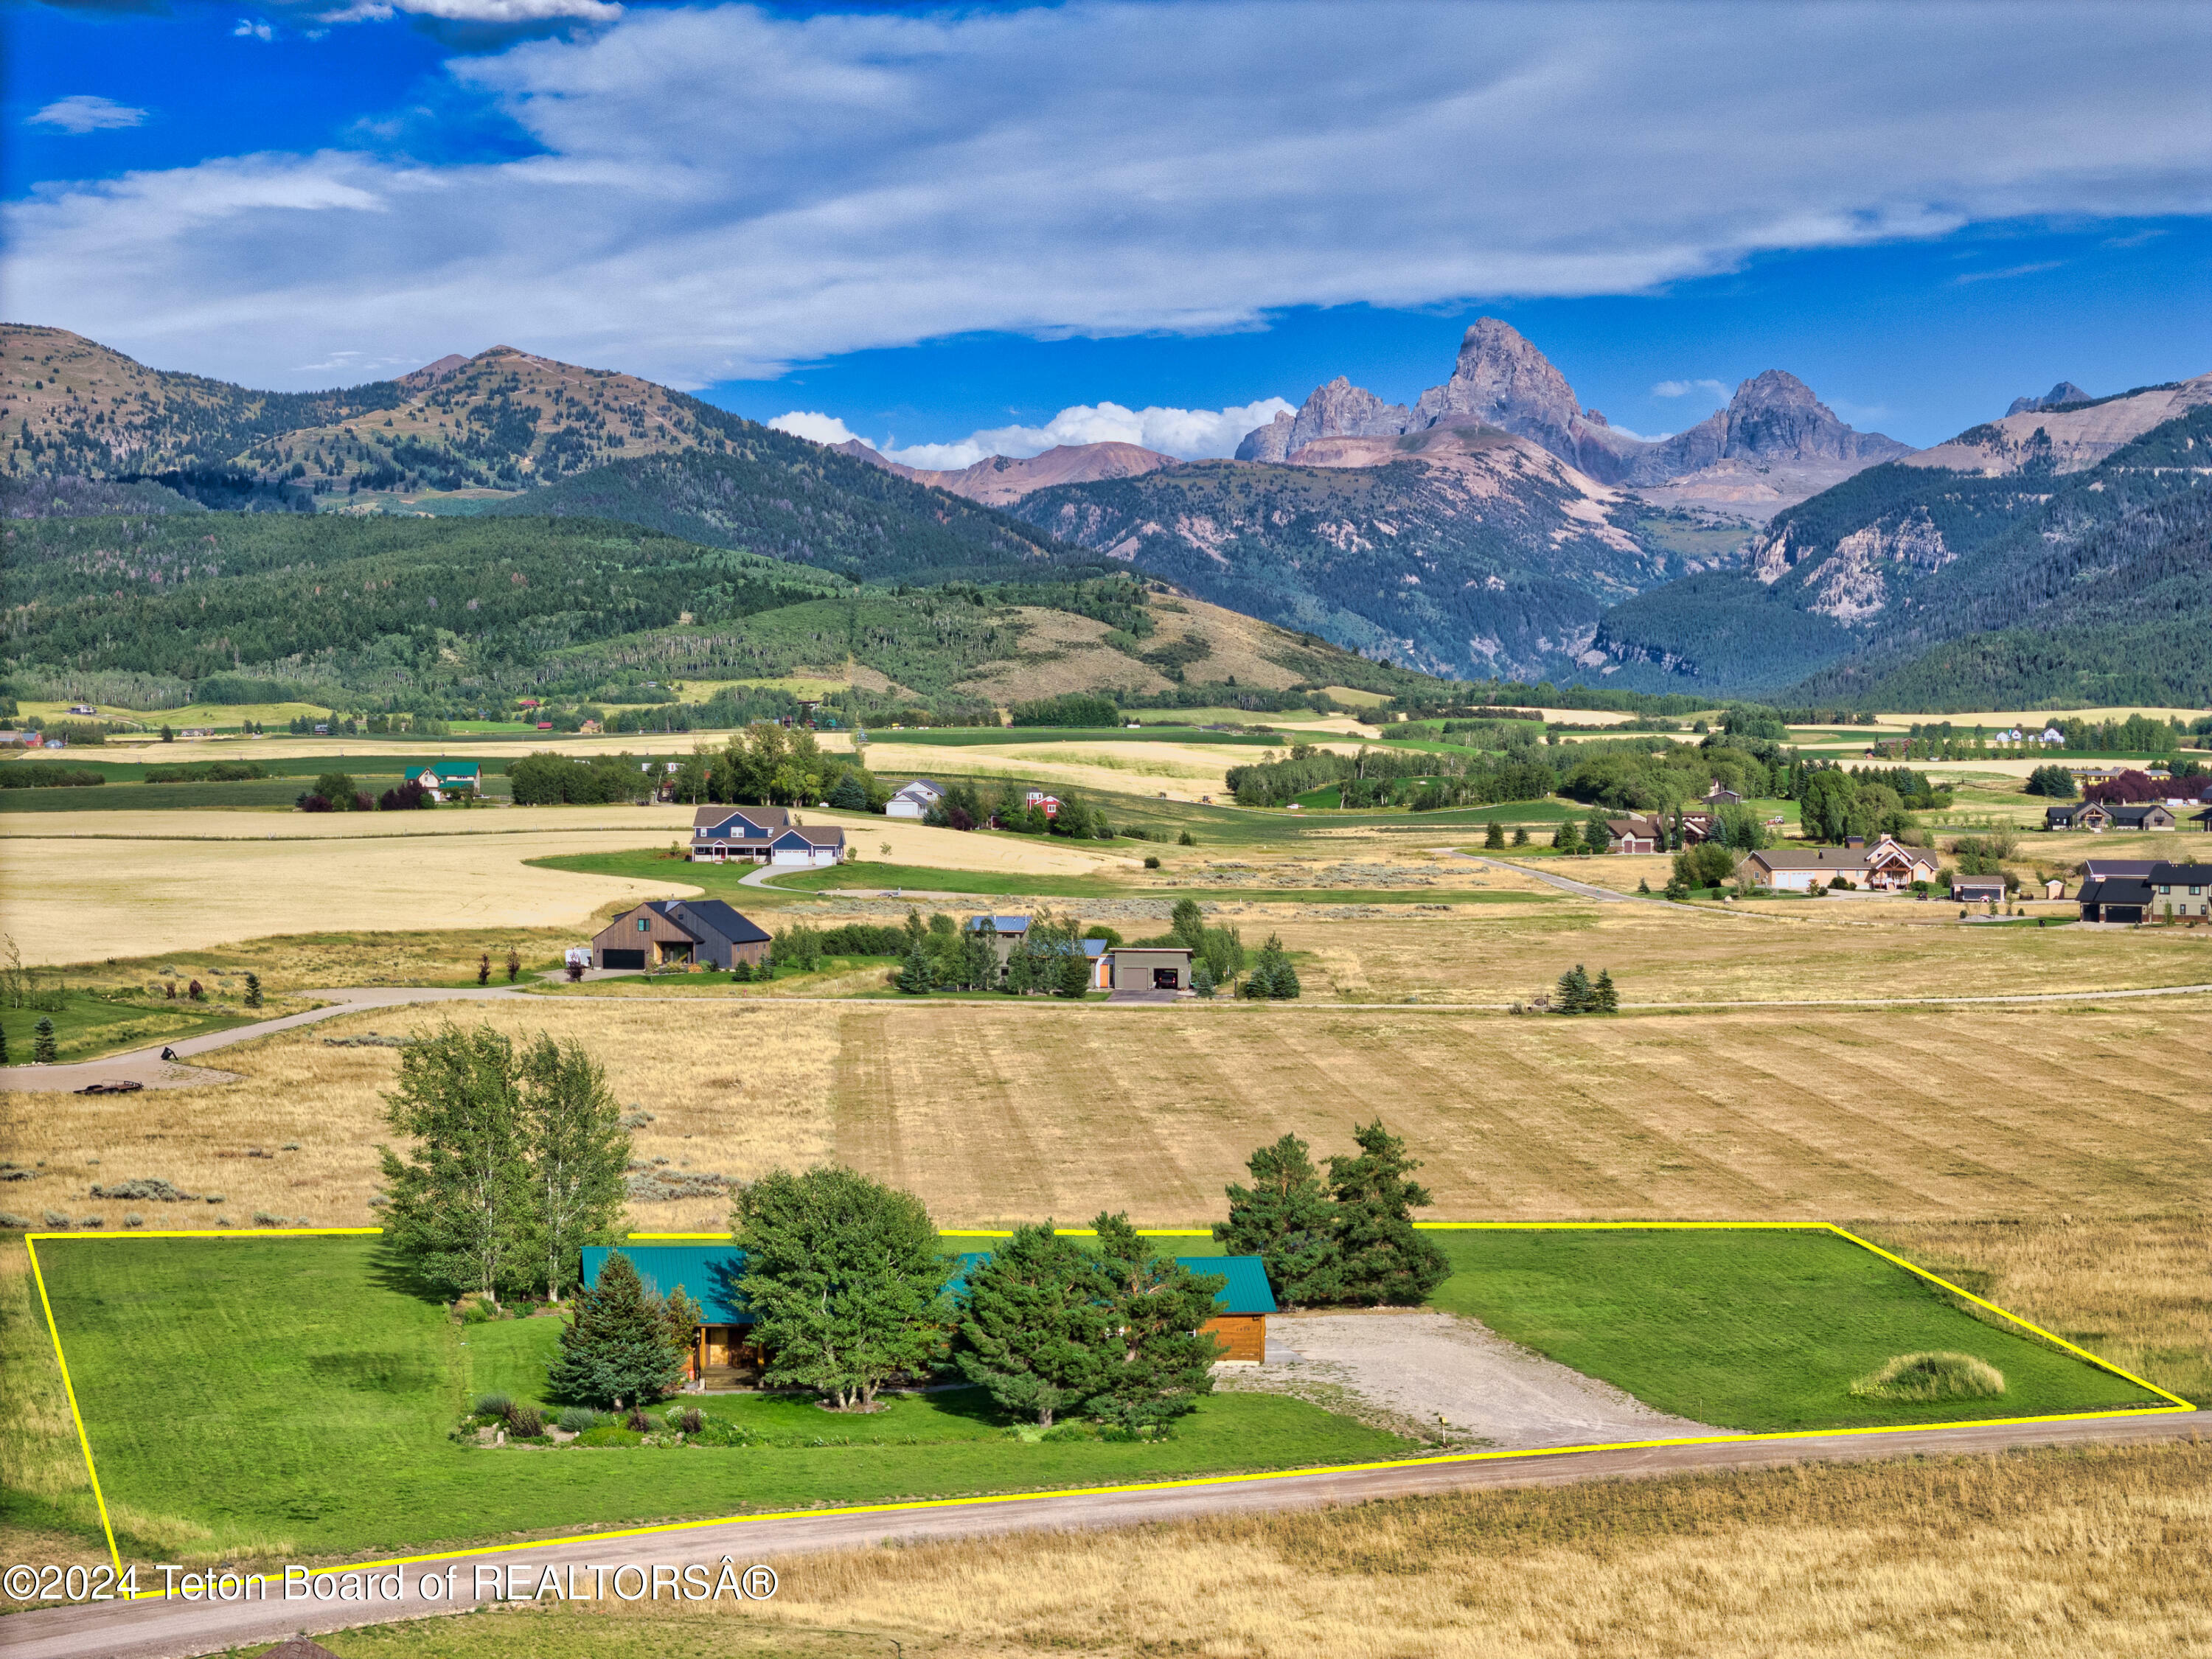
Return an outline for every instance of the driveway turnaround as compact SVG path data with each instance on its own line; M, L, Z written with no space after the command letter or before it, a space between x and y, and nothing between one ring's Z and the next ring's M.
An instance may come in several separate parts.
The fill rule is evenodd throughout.
M475 1607L470 1591L480 1566L488 1583L512 1568L519 1595L527 1595L550 1566L564 1583L572 1566L586 1593L595 1581L589 1567L634 1569L623 1583L635 1588L640 1570L700 1565L711 1583L726 1555L740 1576L750 1564L769 1561L786 1577L805 1571L793 1557L886 1541L923 1542L1026 1530L1063 1530L1155 1523L1212 1515L1316 1508L1381 1498L1723 1469L1782 1467L1805 1462L1974 1454L2035 1446L2184 1439L2203 1432L2199 1413L2177 1413L2032 1424L1922 1429L1874 1434L1817 1434L1712 1444L1572 1450L1233 1480L1198 1481L1150 1490L1063 1493L699 1523L638 1536L549 1542L532 1547L494 1550L436 1565L454 1569L459 1602L422 1599L419 1586L431 1563L407 1566L398 1601L366 1603L305 1600L200 1604L160 1599L36 1610L0 1619L0 1649L11 1659L180 1659L241 1645Z

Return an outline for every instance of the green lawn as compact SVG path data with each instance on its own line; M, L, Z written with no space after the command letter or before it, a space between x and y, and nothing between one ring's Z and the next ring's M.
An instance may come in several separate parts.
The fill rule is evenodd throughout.
M1455 1271L1431 1299L1434 1306L1479 1317L1499 1333L1582 1372L1612 1382L1656 1408L1723 1427L1761 1432L2026 1416L2166 1403L2142 1389L2030 1337L1982 1322L1933 1286L1844 1240L1826 1233L1667 1230L1647 1231L1481 1231L1429 1233L1449 1255ZM2003 1396L1919 1404L1869 1401L1849 1395L1848 1385L1896 1354L1950 1349L1984 1358L2006 1376Z
M266 1550L283 1541L298 1556L409 1548L510 1534L787 1508L1125 1481L1389 1457L1407 1453L1407 1443L1293 1399L1240 1393L1211 1400L1165 1443L1020 1443L965 1390L901 1400L878 1417L844 1417L787 1401L712 1398L711 1409L792 1443L743 1448L475 1449L447 1438L457 1415L480 1389L534 1395L539 1359L557 1335L553 1319L462 1327L412 1294L374 1239L102 1240L48 1243L40 1256L105 1494L113 1508L181 1518L208 1529L202 1548Z
M4 1030L10 1062L18 1066L31 1062L37 1022L44 1017L53 1019L59 1063L89 1060L103 1054L168 1042L271 1017L275 1011L251 1012L235 1004L222 1007L191 1002L184 997L174 1001L149 997L118 1001L82 991L64 991L59 1010L0 1008L0 1030ZM242 980L234 993L242 996Z
M805 893L851 890L901 890L957 895L1079 898L1200 899L1223 902L1359 904L1549 902L1548 896L1478 890L1408 889L1282 889L1147 886L1107 876L1053 876L1004 872L971 872L864 861L774 877L763 885L775 891ZM741 903L748 892L741 880L757 866L679 863L667 859L665 850L642 849L629 853L559 855L526 861L537 866L577 872L623 876L647 881L683 881Z

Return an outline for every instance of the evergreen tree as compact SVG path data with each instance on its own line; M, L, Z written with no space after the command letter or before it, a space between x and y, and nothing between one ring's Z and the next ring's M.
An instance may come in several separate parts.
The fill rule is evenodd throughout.
M518 951L510 945L504 965L507 982L512 984L517 981L522 964Z
M911 946L896 980L896 988L903 994L926 995L934 988L937 976L935 963L925 943L918 941Z
M1202 946L1206 927L1202 908L1195 899L1184 898L1176 902L1171 914L1170 932L1181 944L1195 951Z
M1577 963L1574 968L1561 975L1557 986L1557 1000L1559 1012L1572 1015L1589 1012L1592 1006L1593 987L1584 968Z
M969 929L963 938L962 982L974 988L988 989L995 983L998 965L993 935L981 929Z
M1201 999L1211 999L1217 994L1218 986L1210 964L1202 956L1194 959L1192 972L1192 988L1195 994Z
M1273 1000L1292 1000L1300 996L1302 988L1297 975L1281 944L1279 935L1271 935L1258 954L1243 995Z
M1554 849L1564 854L1577 854L1583 850L1580 831L1571 819L1561 823L1555 833L1552 844Z
M245 1006L250 1008L258 1009L264 1006L263 988L258 973L248 972L246 976L246 988Z
M1403 1141L1389 1134L1379 1120L1354 1132L1359 1155L1329 1158L1330 1187L1334 1200L1339 1298L1368 1305L1419 1304L1449 1275L1449 1265L1436 1244L1414 1231L1409 1211L1431 1204L1428 1192L1407 1177L1420 1164L1406 1157Z
M1247 1000L1267 1000L1272 996L1275 969L1275 962L1263 951L1253 962L1248 973L1236 992L1237 998Z
M878 1389L894 1376L923 1369L936 1352L949 1306L943 1295L947 1273L933 1222L919 1200L849 1170L820 1165L800 1175L775 1170L744 1191L731 1219L738 1246L745 1254L742 1293L756 1315L755 1338L769 1355L767 1381L811 1388L832 1398L840 1408L872 1405Z
M1585 851L1591 854L1601 854L1608 852L1611 842L1611 834L1605 814L1595 812L1586 820L1583 834L1583 842Z
M851 812L866 812L869 808L869 793L858 770L848 769L842 775L835 788L829 796L829 804L834 809Z
M389 1127L416 1142L406 1159L380 1145L382 1176L386 1184L386 1234L426 1279L454 1292L471 1291L489 1297L520 1275L532 1229L532 1188L523 1139L517 1073L511 1043L486 1025L467 1033L450 1024L400 1050L398 1087L386 1097Z
M558 1351L548 1370L549 1388L556 1398L600 1407L640 1406L678 1385L684 1376L684 1356L692 1334L687 1329L681 1343L674 1340L665 1302L647 1291L629 1257L617 1250L606 1259L595 1287L580 1292L561 1334Z
M1170 1256L1154 1255L1122 1214L1102 1214L1093 1220L1099 1241L1098 1269L1109 1285L1111 1319L1100 1388L1085 1406L1091 1415L1127 1430L1163 1424L1193 1409L1199 1399L1212 1391L1212 1366L1222 1350L1217 1338L1200 1328L1213 1317L1216 1298L1227 1282L1221 1276L1194 1274Z
M1091 971L1088 957L1084 955L1079 945L1071 948L1064 947L1057 957L1054 969L1055 988L1059 994L1066 998L1080 999L1089 988Z
M34 1025L33 1059L35 1064L54 1064L58 1055L55 1026L51 1016L42 1015Z
M1287 1133L1274 1144L1257 1149L1247 1161L1252 1184L1228 1186L1229 1219L1212 1227L1213 1237L1231 1255L1260 1255L1275 1296L1286 1304L1312 1304L1331 1300L1339 1284L1334 1207L1309 1155L1308 1143Z
M0 1028L0 1066L4 1066L10 1063L4 1028Z
M1619 1004L1617 991L1608 970L1601 970L1593 988L1591 1011L1601 1013L1618 1012Z
M1487 826L1483 844L1486 850L1503 849L1506 845L1502 823L1494 819Z
M618 1107L600 1066L574 1041L561 1045L542 1032L520 1057L520 1136L522 1155L527 1164L530 1209L527 1224L549 1301L556 1300L576 1275L582 1245L611 1238L621 1219L626 1199L625 1170L630 1150Z
M1034 1416L1039 1425L1049 1427L1056 1415L1095 1396L1109 1379L1105 1359L1115 1320L1110 1286L1097 1262L1069 1240L1059 1237L1049 1222L1018 1227L991 1255L971 1267L953 1355L963 1374L1009 1413Z
M1516 848L1526 847L1530 843L1530 838L1528 828L1525 824L1516 825L1512 840L1512 845Z
M909 907L902 924L908 951L926 947L927 941L927 927L917 908Z

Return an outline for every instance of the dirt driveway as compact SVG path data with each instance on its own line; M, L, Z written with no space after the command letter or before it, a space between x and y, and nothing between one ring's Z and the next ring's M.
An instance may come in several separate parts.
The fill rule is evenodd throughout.
M1290 1392L1344 1409L1364 1403L1383 1420L1394 1418L1455 1443L1483 1443L1506 1449L1540 1448L1728 1432L1654 1410L1621 1391L1509 1342L1476 1320L1425 1310L1279 1315L1270 1320L1266 1365L1230 1368L1222 1376L1226 1387Z

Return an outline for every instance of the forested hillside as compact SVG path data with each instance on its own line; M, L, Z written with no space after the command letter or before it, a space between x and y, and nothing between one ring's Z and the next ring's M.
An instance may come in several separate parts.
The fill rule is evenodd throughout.
M2027 698L2200 701L2212 614L2203 550L2208 485L2212 485L2212 407L2199 407L2136 438L2092 468L2065 475L2036 464L1999 477L1899 464L1875 467L1778 516L1754 548L1751 570L1704 575L1644 593L1609 610L1595 643L1620 670L1606 683L1710 686L1716 693L1778 693L1791 702L1876 699L1885 705L1942 710Z
M859 580L991 578L1036 574L1058 555L1065 562L1091 562L1074 550L1057 547L1053 538L997 511L919 484L821 445L726 416L735 425L726 453L690 452L617 462L529 492L492 507L494 514L586 517L621 520L696 543L748 550L841 572Z

